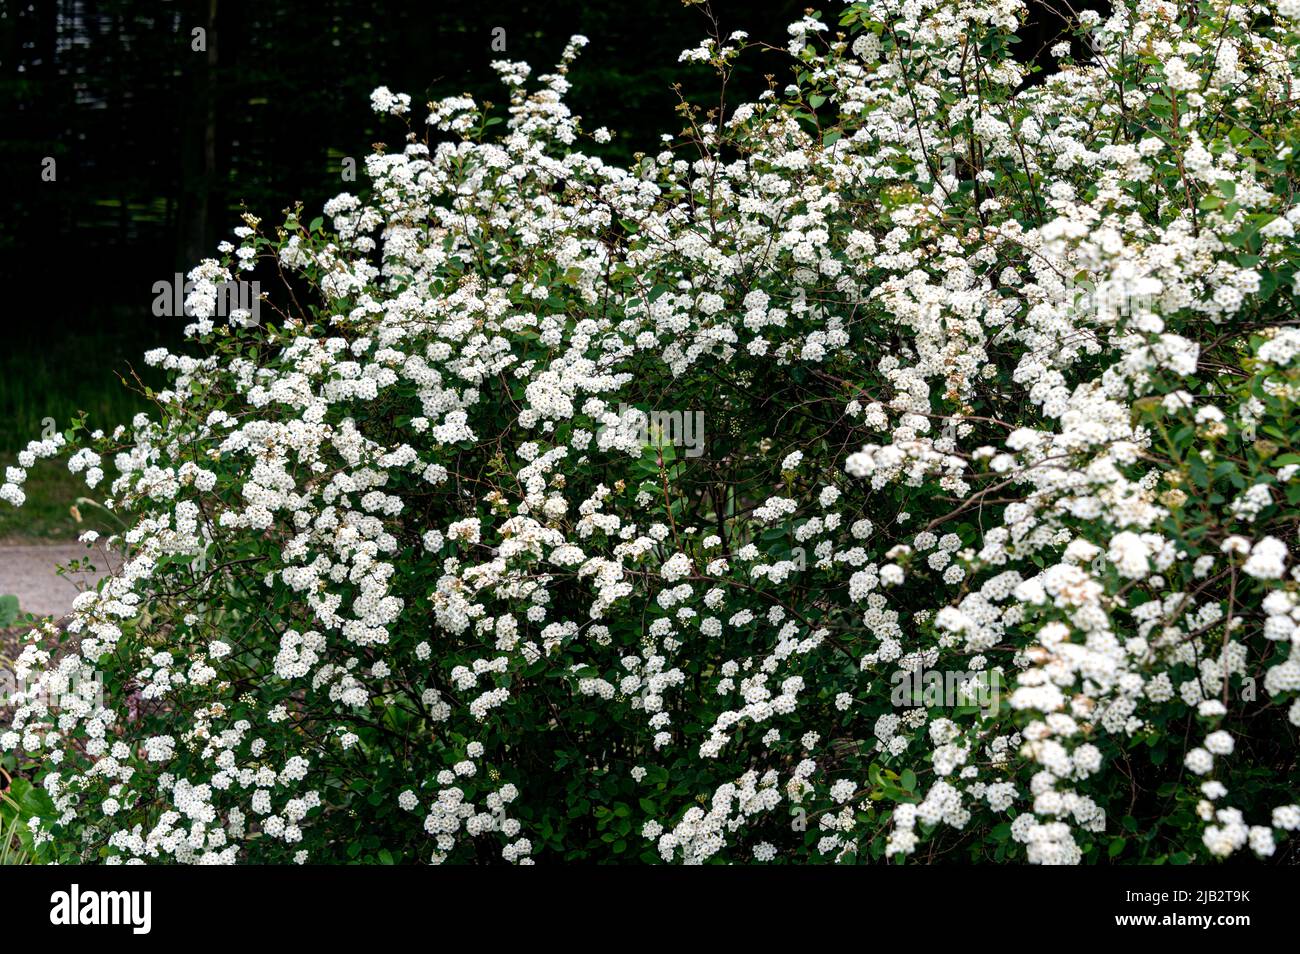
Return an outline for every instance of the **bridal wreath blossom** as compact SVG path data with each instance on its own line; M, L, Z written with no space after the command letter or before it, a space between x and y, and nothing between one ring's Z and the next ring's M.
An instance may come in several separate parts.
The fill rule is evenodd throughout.
M755 51L744 33L717 36L682 54L682 70L716 69L719 89L742 54L794 67L753 102L681 107L683 127L622 168L582 151L609 138L565 107L569 71L586 39L574 37L553 74L496 62L510 104L494 111L462 95L429 104L426 123L403 94L373 92L395 143L366 158L367 187L270 229L253 217L194 271L187 353L149 352L169 377L153 412L105 434L80 423L23 451L0 496L21 506L26 467L57 455L122 522L123 570L27 637L1 748L33 782L26 838L43 861L239 862L1204 862L1236 855L1284 860L1300 827L1300 561L1300 318L1296 308L1300 181L1300 2L1118 0L1108 17L1085 11L1037 62L1016 40L1028 12L1021 0L870 0L791 25L787 51ZM283 278L263 295L261 324L218 316L222 284L256 273Z

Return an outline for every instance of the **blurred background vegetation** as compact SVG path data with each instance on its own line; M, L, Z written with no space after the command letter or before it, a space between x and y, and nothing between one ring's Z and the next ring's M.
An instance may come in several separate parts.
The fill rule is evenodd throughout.
M613 160L656 148L658 134L680 130L675 82L687 99L714 104L718 93L711 70L678 64L678 53L712 32L704 5L680 0L476 0L472 2L328 0L0 0L0 163L7 187L0 223L0 277L7 291L0 345L0 468L53 417L61 430L81 410L93 428L124 422L147 404L119 381L137 370L148 385L160 382L140 367L143 351L161 345L178 346L182 319L154 317L152 284L187 270L232 233L243 207L271 222L298 199L312 217L328 197L362 185L342 181L341 159L365 157L373 142L395 140L397 129L369 111L369 92L380 84L412 95L414 113L428 99L464 92L499 103L506 98L488 63L499 58L527 60L537 73L548 71L574 32L591 39L573 72L570 104L588 130L605 125L617 134L607 146L582 145ZM27 487L30 503L20 511L0 504L0 537L67 537L80 530L67 508L79 485L53 464L37 467ZM741 28L755 40L784 48L787 26L808 8L790 0L712 0L708 7L724 35ZM790 78L791 60L782 52L755 51L745 57L728 96L733 103ZM505 52L491 47L496 29L505 30ZM823 10L833 24L842 6L837 0ZM195 29L204 29L204 51L194 49ZM41 178L52 157L55 181Z

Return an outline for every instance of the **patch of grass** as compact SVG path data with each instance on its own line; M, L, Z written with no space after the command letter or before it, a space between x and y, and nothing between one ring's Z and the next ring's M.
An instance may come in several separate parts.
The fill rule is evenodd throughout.
M146 385L160 389L164 380L159 370L144 366L143 352L162 345L175 349L180 341L180 321L152 317L146 309L115 309L88 316L49 315L47 326L21 326L7 333L0 355L0 468L16 465L16 455L30 440L38 439L51 421L61 431L81 412L86 412L88 427L109 430L119 424L128 424L134 415L150 408L146 399L122 381L133 382L133 371ZM86 529L113 530L92 508L80 507L84 520L79 522L70 510L78 497L91 495L80 476L69 474L63 463L43 461L31 468L24 490L29 498L21 509L0 501L0 539L12 538L40 540L69 539Z
M0 541L20 542L67 541L90 529L106 534L118 532L123 528L100 508L76 503L78 499L89 496L99 499L86 485L83 476L69 473L63 461L42 460L29 470L27 482L22 486L28 498L20 509L0 501ZM0 454L0 470L16 464L16 454Z
M23 817L19 804L5 792L0 791L0 866L23 865L30 863L30 856L23 844L21 836L23 829Z
M143 364L143 352L158 346L175 346L179 340L179 322L152 317L135 310L107 309L100 315L65 324L59 316L49 316L49 327L8 329L0 355L0 453L18 451L30 440L40 437L44 420L52 418L60 430L79 412L85 411L91 428L111 428L148 407L147 401L122 383L123 376L130 382L132 368L148 386L161 387L162 375Z

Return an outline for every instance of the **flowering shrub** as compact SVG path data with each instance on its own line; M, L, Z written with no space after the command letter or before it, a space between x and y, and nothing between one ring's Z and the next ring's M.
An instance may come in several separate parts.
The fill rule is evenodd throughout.
M271 233L254 217L192 274L195 356L149 353L171 376L156 413L105 435L79 427L26 448L21 466L60 454L125 522L123 571L78 599L61 648L51 624L31 633L18 670L31 684L0 744L33 760L46 799L28 826L37 857L67 861L870 861L874 860L1205 861L1243 851L1268 858L1300 823L1294 734L1300 722L1300 574L1293 559L1300 488L1300 328L1295 317L1300 4L1117 2L1109 19L1084 11L1040 82L1014 54L1020 0L871 0L789 28L797 81L709 115L682 106L687 132L624 169L579 152L585 131L563 102L578 37L550 76L496 63L511 98L505 123L462 96L431 104L427 126L367 159L368 196L338 195L309 226L295 213ZM217 287L262 264L286 276L258 329L214 322ZM682 54L727 76L748 41L740 32ZM646 419L703 422L699 454ZM376 90L374 108L409 123L410 97ZM23 470L12 468L0 496L21 505ZM72 688L102 673L102 702Z

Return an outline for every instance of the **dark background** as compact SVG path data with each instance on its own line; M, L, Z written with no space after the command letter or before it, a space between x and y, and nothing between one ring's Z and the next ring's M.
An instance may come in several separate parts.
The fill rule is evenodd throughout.
M637 149L654 149L657 133L679 131L672 83L683 79L688 93L715 96L710 70L677 64L677 53L708 33L707 16L677 0L640 0L634 3L551 0L385 3L327 0L51 0L4 3L0 42L0 113L4 120L3 155L12 188L0 235L5 278L56 286L82 304L151 302L150 284L195 264L237 225L240 203L269 222L296 199L312 217L330 195L362 186L341 181L339 160L346 155L361 161L374 141L400 142L401 124L372 114L368 95L378 84L412 95L412 114L422 124L426 100L463 92L500 103L506 98L488 63L499 58L527 60L536 74L549 72L571 33L591 39L572 74L571 104L590 130L604 124L621 135L602 150L607 158L626 158ZM798 2L717 0L712 6L724 30L746 29L755 37L784 46L786 24L803 14ZM750 93L764 88L760 68L789 79L789 58L769 53L750 56L739 81ZM57 160L57 181L44 183L39 175L44 157ZM192 51L191 29L206 29L207 52ZM492 30L506 30L506 52L492 51Z
M178 346L183 319L152 316L153 284L192 267L237 225L242 207L274 226L284 210L300 199L310 220L331 195L365 187L340 177L343 156L362 161L375 141L400 142L401 123L372 114L368 94L380 84L411 95L416 128L423 128L426 100L463 92L502 104L507 97L488 64L494 59L526 60L536 74L549 72L570 35L580 32L590 39L572 72L569 102L588 132L604 124L617 134L607 146L579 145L616 161L656 148L659 133L680 131L674 82L694 102L716 103L716 77L707 67L678 63L678 54L712 32L705 10L678 0L479 0L404 2L345 0L0 0L0 163L5 189L0 211L0 277L6 291L0 321L0 467L53 416L61 429L78 410L88 411L91 426L110 427L147 405L116 381L150 346ZM792 78L786 26L804 14L806 0L713 0L710 7L724 36L738 28L778 49L747 52L728 95L733 104L766 88L768 73L782 86ZM1061 27L1039 9L1023 35L1022 59L1034 59ZM836 0L819 6L833 28L844 5ZM192 29L206 29L206 53L192 50ZM506 30L506 51L492 50L493 29ZM56 181L41 180L46 157L56 161Z

